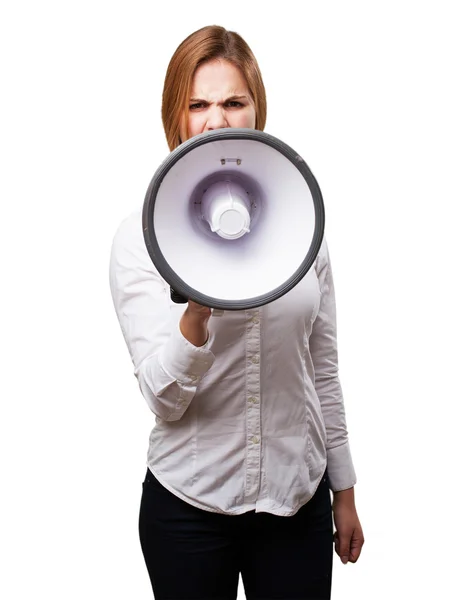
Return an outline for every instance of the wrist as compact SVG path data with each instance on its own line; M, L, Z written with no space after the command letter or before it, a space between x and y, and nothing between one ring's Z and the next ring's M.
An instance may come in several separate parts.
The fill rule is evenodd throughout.
M188 305L185 311L182 316L183 320L188 322L194 326L200 325L198 326L205 325L207 328L207 324L210 317L210 309L205 308L202 310L195 309Z
M343 503L347 505L355 505L354 487L350 487L352 488L336 491L333 492L334 503Z
M185 339L186 339L192 344L198 347L204 346L208 339L208 326L207 328L208 319L201 315L195 314L190 314L187 309L182 316L179 325L181 333Z

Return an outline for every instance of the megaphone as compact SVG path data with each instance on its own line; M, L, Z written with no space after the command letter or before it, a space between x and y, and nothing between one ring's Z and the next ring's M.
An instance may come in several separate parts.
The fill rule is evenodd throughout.
M172 151L154 174L147 191L142 212L143 235L148 252L158 272L170 286L173 302L186 302L188 297L201 305L220 310L241 310L255 308L276 300L298 284L314 263L323 239L325 215L322 195L316 179L302 157L285 143L271 135L257 130L242 128L226 128L206 132L190 138Z

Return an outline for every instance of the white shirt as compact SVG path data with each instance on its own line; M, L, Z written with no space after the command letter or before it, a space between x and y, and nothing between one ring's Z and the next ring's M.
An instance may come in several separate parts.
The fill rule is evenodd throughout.
M114 306L135 368L134 372L145 400L156 417L149 441L147 465L163 486L183 500L201 509L228 514L239 514L252 510L290 517L313 496L327 465L330 487L334 491L351 488L356 482L348 439L343 398L338 375L335 298L331 268L325 238L313 266L299 284L282 297L262 307L250 310L230 311L209 320L209 339L203 347L196 347L184 338L179 329L179 322L186 306L172 303L169 285L163 280L151 261L143 238L141 209L123 221L113 240L110 267L110 282Z

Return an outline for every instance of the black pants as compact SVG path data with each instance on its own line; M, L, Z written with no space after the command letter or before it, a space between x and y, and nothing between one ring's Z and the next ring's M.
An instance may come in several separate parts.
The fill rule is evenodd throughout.
M333 529L330 491L326 472L313 498L293 516L286 517L252 511L239 515L227 515L205 511L184 502L161 485L148 469L143 487L139 518L139 533L142 550L150 578L155 600L236 600L240 572L247 600L329 600L331 592L333 549Z

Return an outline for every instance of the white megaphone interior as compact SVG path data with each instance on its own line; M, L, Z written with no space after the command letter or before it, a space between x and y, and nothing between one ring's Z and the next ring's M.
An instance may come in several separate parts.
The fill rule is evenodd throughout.
M262 142L251 140L217 140L194 148L172 166L162 181L155 201L153 222L159 248L170 267L185 283L202 294L225 300L239 300L261 296L282 285L297 271L309 251L315 228L315 211L311 192L301 173L283 154ZM204 229L204 223L198 223L198 208L195 204L194 192L201 181L219 177L221 172L234 173L241 179L247 178L249 187L256 185L257 218L250 225L250 232L237 239L225 239Z

